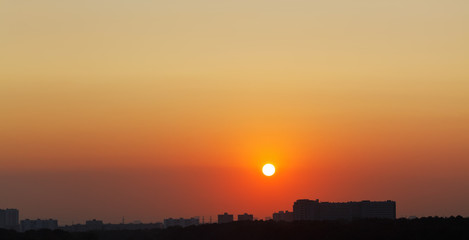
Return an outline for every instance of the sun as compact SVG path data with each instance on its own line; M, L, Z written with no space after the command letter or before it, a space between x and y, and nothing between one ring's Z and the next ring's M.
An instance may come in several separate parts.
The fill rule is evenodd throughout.
M275 172L275 166L271 164L265 164L262 169L263 174L267 176L272 176Z

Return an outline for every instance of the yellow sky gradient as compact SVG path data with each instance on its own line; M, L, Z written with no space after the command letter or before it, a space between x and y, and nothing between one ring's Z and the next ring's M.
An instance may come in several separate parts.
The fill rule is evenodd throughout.
M358 175L392 170L395 176L411 178L415 172L423 175L422 184L433 181L432 174L439 175L444 183L457 185L456 189L466 188L469 178L463 177L469 165L469 1L415 1L345 1L255 0L221 1L211 0L147 1L99 0L66 1L52 0L33 1L1 0L0 5L0 159L1 171L28 171L84 169L170 167L182 166L257 169L266 161L274 161L279 172L288 168L291 174L309 169L323 169L321 177L326 183L335 168L342 174L350 167ZM330 195L331 200L360 200L365 195ZM397 191L390 196L384 194L375 197L399 199L405 194ZM315 191L297 191L298 197L310 197ZM405 214L412 214L412 204L404 204ZM440 209L442 214L456 212ZM329 196L325 189L321 196ZM461 199L469 199L466 193Z

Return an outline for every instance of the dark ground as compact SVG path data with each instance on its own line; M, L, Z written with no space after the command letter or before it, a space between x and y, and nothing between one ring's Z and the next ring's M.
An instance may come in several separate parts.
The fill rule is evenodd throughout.
M23 233L0 229L0 240L22 239L27 240L105 240L144 240L157 239L166 240L217 239L238 240L261 239L316 239L321 240L350 239L377 239L381 240L394 239L464 239L469 240L469 218L456 217L446 218L429 217L411 220L404 219L392 220L383 220L375 219L348 221L323 221L280 223L270 221L264 222L260 221L252 222L235 222L228 224L210 224L184 228L170 228L162 230L132 231L117 231L77 232L52 231L48 230L30 231Z

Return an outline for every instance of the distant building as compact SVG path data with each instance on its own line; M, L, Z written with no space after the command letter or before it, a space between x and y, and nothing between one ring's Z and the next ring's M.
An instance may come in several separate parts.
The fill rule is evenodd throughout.
M245 213L241 215L238 215L238 221L253 221L253 219L254 219L252 214L249 214Z
M16 209L4 209L6 210L0 209L0 228L17 230L18 232L19 228L19 211Z
M273 216L273 220L277 222L282 221L286 222L290 222L294 221L294 214L293 212L285 211L279 211L278 213L274 213Z
M359 211L357 208L358 204L354 203L338 203L322 202L320 205L319 212L320 210L320 216L319 220L332 220L343 219L350 220L355 218L359 218L360 214L357 212Z
M182 218L176 219L171 218L167 219L164 219L164 226L167 227L165 228L178 226L182 227L186 227L195 225L199 225L199 218L197 218L193 217L195 218L190 218L186 219Z
M228 223L233 222L233 215L231 214L229 214L225 212L223 215L218 215L218 223L220 224L224 223Z
M320 219L319 212L319 201L317 198L316 200L300 199L295 202L293 206L294 218L294 220L316 220Z
M59 229L70 232L78 232L95 231L100 230L104 231L127 230L141 230L160 229L164 228L162 223L145 223L113 224L100 224L101 221L92 220L94 221L87 221L88 225L78 224L70 225L59 227Z
M87 231L103 230L104 226L103 221L94 219L92 220L86 221L85 227Z
M389 200L385 201L364 201L360 202L361 218L381 218L396 219L396 202L394 201Z
M89 230L88 230L86 225L82 224L74 224L72 225L68 225L60 227L58 228L64 231L73 232L82 232L91 231Z
M342 203L320 202L316 200L301 199L296 201L293 206L294 218L296 220L334 220L343 219L348 220L366 218L377 218L396 219L396 203L393 201L372 201L350 202Z
M58 221L53 219L43 220L39 219L35 220L25 219L27 220L22 220L20 223L21 227L21 231L38 230L43 229L47 229L54 230L58 228Z
M161 229L163 228L163 224L161 223L131 223L127 224L104 224L103 229L103 230L107 231L118 230L144 230L157 229Z

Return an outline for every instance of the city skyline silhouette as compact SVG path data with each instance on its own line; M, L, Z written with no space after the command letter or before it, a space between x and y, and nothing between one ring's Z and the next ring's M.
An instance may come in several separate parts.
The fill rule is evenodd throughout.
M257 236L277 238L284 229L297 229L299 238L311 235L311 229L325 228L322 237L363 233L351 227L376 228L397 237L404 231L406 238L422 238L431 232L435 236L448 236L454 226L454 236L464 236L469 209L469 22L469 1L396 0L392 1L218 0L93 0L71 1L51 0L33 1L1 0L0 5L0 214L0 225L11 228L6 222L19 226L24 219L24 229L60 229L31 234L31 240L44 234L65 234L61 238L88 238L85 230L134 231L142 237L168 239L213 231L228 238L252 236L227 232L240 228ZM0 237L12 234L12 239L27 238L29 233L1 230ZM442 234L423 230L419 226L442 226ZM103 240L124 238L126 234L103 233ZM78 233L63 233L59 226L77 226ZM226 225L194 224L218 221L219 214ZM266 229L279 234L263 235ZM343 230L330 233L336 227ZM99 234L88 239L100 239Z
M107 223L98 219L87 220L85 223L59 224L60 220L54 219L21 219L19 209L0 209L0 228L24 232L43 229L56 230L58 229L73 232L100 231L131 230L140 230L159 229L175 227L187 227L213 223L224 224L235 222L256 221L291 222L298 221L351 221L365 219L381 219L396 220L396 202L391 200L383 201L372 201L366 200L358 202L349 201L340 203L332 202L320 202L319 199L314 200L306 199L299 199L293 203L293 211L283 211L275 212L270 216L260 219L251 214L246 213L235 216L226 212L217 215L216 221L212 222L212 216L209 216L209 221L205 223L205 216L199 216L188 218L176 218L170 217L161 222L154 222L144 223L139 220L127 222L125 222L125 215L120 223Z

